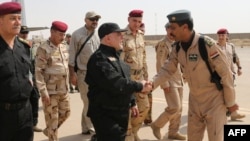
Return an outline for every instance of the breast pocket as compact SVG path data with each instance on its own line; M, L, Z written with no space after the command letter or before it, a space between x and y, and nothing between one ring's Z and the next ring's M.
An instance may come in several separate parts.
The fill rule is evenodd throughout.
M24 69L26 71L24 72L29 72L31 69L31 61L29 57L27 56L23 56L22 55L21 60L22 63L20 67Z
M10 63L8 61L4 60L0 60L0 73L1 71L0 75L0 79L4 79L4 77L6 77L12 74L12 71L15 69L9 69L13 66L10 66Z

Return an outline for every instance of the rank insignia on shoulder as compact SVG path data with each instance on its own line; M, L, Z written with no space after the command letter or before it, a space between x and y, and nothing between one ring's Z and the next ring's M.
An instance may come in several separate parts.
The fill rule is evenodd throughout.
M111 61L116 61L116 58L114 57L109 57L107 58Z
M204 38L206 45L208 45L210 47L214 45L216 43L213 41L214 40L206 36Z
M19 41L29 46L30 47L29 41L22 38L18 37Z

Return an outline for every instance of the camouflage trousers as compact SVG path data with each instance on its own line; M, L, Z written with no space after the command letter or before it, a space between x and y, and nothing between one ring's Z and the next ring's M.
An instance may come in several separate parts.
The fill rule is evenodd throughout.
M149 109L150 105L149 102L148 95L140 93L135 93L136 103L137 106L139 111L139 115L136 117L130 116L128 124L127 135L125 141L137 141L139 140L138 133L139 130L146 117L148 114ZM133 80L140 81L143 79L142 74L138 74L140 75L131 75L131 79Z
M44 132L48 135L49 141L58 141L58 131L59 127L63 124L68 117L69 117L70 113L69 95L67 94L52 94L54 95L50 95L50 103L51 104L47 105L43 103L46 126L46 128Z
M144 123L148 124L146 123L150 122L148 123L152 122L152 95L151 91L148 95L149 105L150 106L149 109L148 113L144 121Z

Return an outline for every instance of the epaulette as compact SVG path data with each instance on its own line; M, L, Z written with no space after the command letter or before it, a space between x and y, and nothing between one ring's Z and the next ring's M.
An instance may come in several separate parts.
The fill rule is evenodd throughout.
M142 30L138 30L138 34L139 33L143 35L144 35L144 32Z
M50 41L48 40L46 41L41 42L40 47L46 50L47 47L50 43Z
M214 40L211 38L207 36L204 36L205 44L210 47L216 44Z
M60 43L66 45L67 43L65 40Z
M30 46L29 41L24 39L20 37L18 37L18 39L19 41L27 46L31 47L31 44Z

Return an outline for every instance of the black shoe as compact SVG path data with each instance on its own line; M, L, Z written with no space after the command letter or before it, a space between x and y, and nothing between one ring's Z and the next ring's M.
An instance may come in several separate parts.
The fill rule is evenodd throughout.
M74 93L74 90L73 89L68 92L73 93Z
M41 132L44 131L40 128L36 126L33 126L33 131L36 132Z
M94 136L93 134L90 140L91 141L97 141L97 137L95 133Z
M88 131L82 132L83 135L90 135L91 133L89 129Z
M75 87L75 89L78 93L79 91L78 87Z

